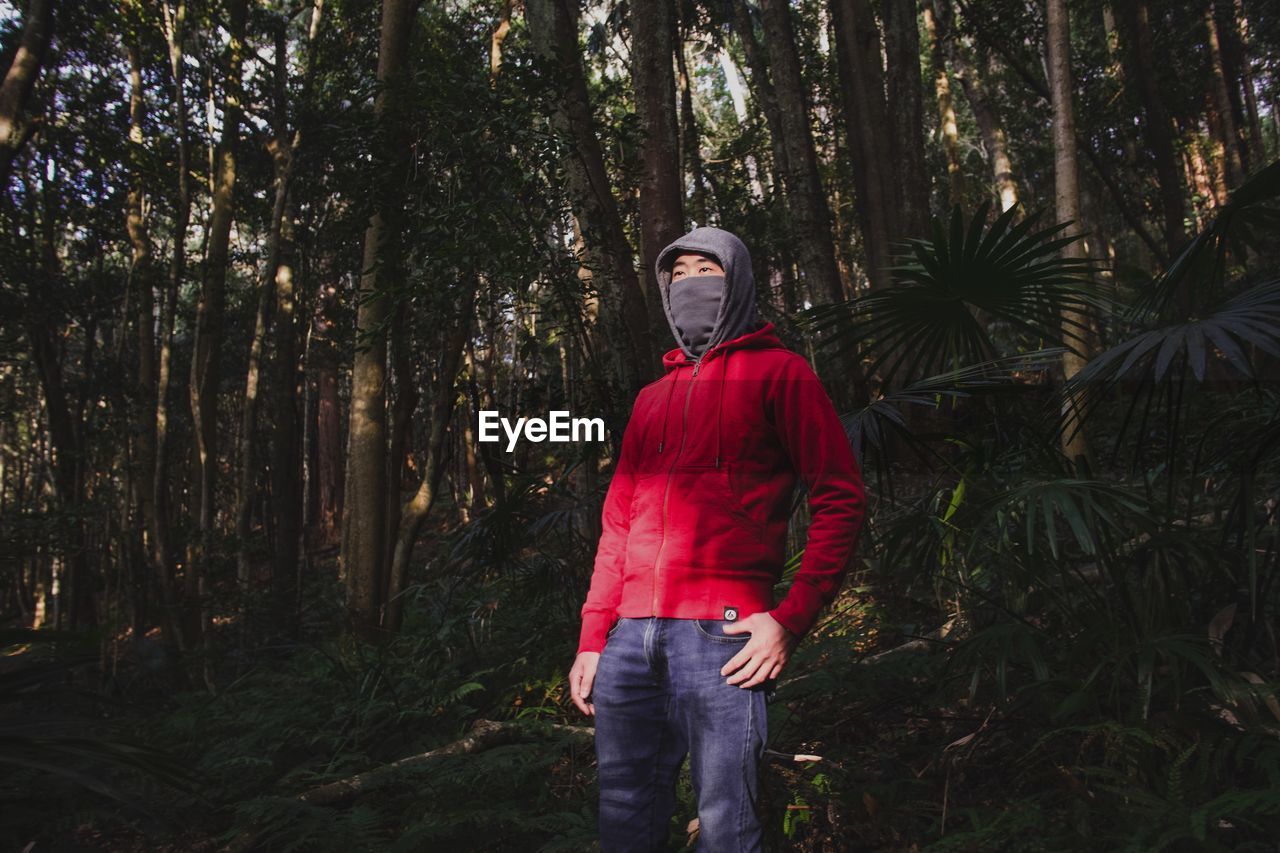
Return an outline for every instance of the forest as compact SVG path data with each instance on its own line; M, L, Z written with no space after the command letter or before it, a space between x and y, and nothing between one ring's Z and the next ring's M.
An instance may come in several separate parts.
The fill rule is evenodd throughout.
M624 432L636 400L678 349L654 269L660 251L698 225L730 230L749 248L758 315L822 379L865 481L866 513L842 584L778 677L758 779L765 851L1278 850L1280 790L1280 7L1255 0L0 0L0 715L0 838L10 851L582 851L600 849L594 721L571 701L569 678ZM811 510L803 483L793 492L774 594L781 601L804 567ZM538 441L495 425L560 412L604 424L570 441ZM699 803L686 766L678 778L668 849L699 850Z

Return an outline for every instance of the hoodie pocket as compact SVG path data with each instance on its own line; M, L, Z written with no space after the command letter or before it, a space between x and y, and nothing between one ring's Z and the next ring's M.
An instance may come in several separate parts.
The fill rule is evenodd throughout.
M697 470L700 485L706 490L707 498L712 502L714 511L725 515L733 527L748 535L757 543L764 545L764 535L762 527L745 509L736 494L730 481L729 469L727 465L694 468L692 465L688 470Z
M721 474L715 479L725 498L725 504L742 525L763 545L765 538L763 527L744 507L732 484L728 467L722 465Z
M628 519L630 525L634 526L638 517L647 512L652 512L653 503L657 498L655 491L660 493L663 487L663 479L657 475L661 472L654 471L637 475L634 481Z

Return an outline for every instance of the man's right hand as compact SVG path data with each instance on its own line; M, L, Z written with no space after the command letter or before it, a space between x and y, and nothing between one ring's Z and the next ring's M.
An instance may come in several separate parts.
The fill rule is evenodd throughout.
M599 652L584 652L578 654L569 675L571 697L576 706L586 715L594 715L594 704L587 700L591 692L600 656Z

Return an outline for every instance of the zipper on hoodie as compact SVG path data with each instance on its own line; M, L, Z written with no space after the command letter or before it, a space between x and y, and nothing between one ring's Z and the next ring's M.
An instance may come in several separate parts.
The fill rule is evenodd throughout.
M657 595L660 558L662 548L665 543L665 531L667 519L667 509L669 490L672 474L684 445L687 432L687 411L692 389L693 381L697 375L703 360L711 350L707 350L695 360L693 371L687 388L682 410L682 432L680 445L668 471L668 475L664 490L662 509L662 536L657 553L655 557L653 591L651 602L651 609L653 617L657 615Z

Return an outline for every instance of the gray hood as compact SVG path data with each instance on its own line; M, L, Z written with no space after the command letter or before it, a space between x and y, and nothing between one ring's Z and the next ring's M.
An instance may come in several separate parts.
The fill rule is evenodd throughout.
M738 337L757 327L756 298L753 272L748 249L741 239L729 231L709 226L695 228L671 243L660 252L655 262L655 272L664 311L675 340L688 358L696 360L697 356L686 344L673 317L669 295L671 280L671 267L680 253L693 251L714 256L725 271L724 284L715 324L703 354L719 343Z

